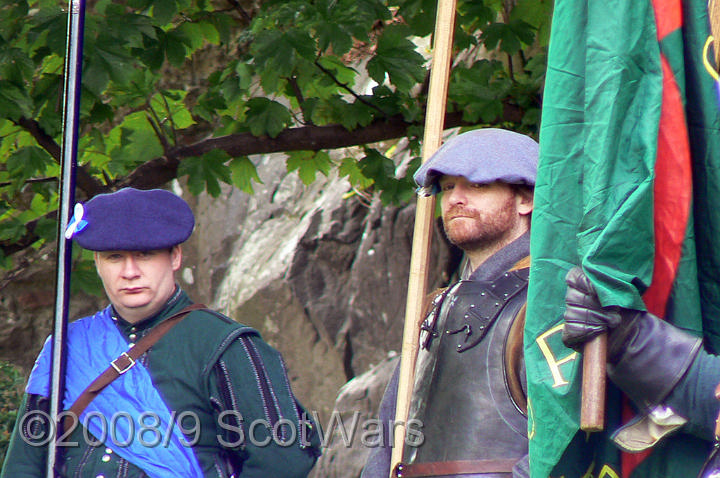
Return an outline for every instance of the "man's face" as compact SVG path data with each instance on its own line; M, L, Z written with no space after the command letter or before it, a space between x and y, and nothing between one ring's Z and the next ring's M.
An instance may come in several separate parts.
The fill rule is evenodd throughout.
M119 314L129 322L134 323L149 317L158 312L173 293L175 288L174 273L180 268L182 257L180 246L175 246L171 250L133 251L106 251L96 252L94 256L97 271L102 281L107 295Z
M524 198L506 183L496 182L485 184L472 183L462 176L442 176L439 181L441 192L441 205L444 228L449 241L466 251L485 249L495 249L499 246L503 246L518 237L528 229L528 223L522 216L529 214L532 209L532 201L527 205Z

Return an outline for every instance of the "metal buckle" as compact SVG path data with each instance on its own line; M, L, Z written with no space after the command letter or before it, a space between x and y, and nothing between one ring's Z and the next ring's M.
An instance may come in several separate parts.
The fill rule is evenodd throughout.
M117 373L122 375L135 365L135 360L126 353L128 352L123 352L120 356L111 362L112 367L115 369ZM117 360L124 355L129 361L129 364L125 367L121 369L116 363Z

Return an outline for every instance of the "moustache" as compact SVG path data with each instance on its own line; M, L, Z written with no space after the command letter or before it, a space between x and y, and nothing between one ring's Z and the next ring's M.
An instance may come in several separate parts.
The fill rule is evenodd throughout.
M457 217L468 217L473 218L478 216L477 212L473 209L460 206L454 206L447 210L444 216L444 220L449 220L453 219Z

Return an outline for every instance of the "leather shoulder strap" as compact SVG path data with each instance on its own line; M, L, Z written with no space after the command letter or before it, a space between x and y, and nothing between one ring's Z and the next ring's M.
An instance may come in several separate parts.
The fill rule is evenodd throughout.
M420 317L420 324L422 324L428 315L436 305L436 301L449 288L447 287L442 287L436 289L430 293L426 295L423 301L422 309L422 313Z
M149 333L128 350L111 362L109 367L96 378L80 395L69 409L70 414L66 415L63 424L65 431L69 428L94 398L112 382L135 365L137 359L153 345L186 315L193 311L208 308L203 304L192 304L164 320L151 329Z
M529 268L531 264L531 257L528 255L514 264L514 266L508 271L512 271L522 269Z
M523 371L521 365L524 353L523 348L523 342L526 308L527 303L524 303L518 312L511 326L506 340L505 351L505 355L506 379L510 396L522 413L527 416L527 398L522 385L522 381L520 375Z
M512 399L524 415L527 416L527 397L522 385L522 381L520 375L523 371L521 365L524 354L524 328L527 302L520 309L513 322L508 333L505 349L505 354L506 378L510 395ZM529 268L531 264L531 260L530 256L526 256L515 264L509 271Z

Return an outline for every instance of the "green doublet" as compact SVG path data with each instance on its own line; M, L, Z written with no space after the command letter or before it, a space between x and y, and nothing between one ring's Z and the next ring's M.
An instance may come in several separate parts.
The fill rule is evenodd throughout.
M157 342L140 360L146 366L156 387L194 451L205 477L230 477L234 470L242 469L241 477L306 477L319 454L318 438L310 422L302 422L304 410L292 394L282 358L279 353L262 340L257 331L209 310L198 310L190 313ZM63 457L59 462L62 477L140 477L147 476L141 469L104 446L94 446L85 438L90 434L80 425L67 440L80 445L72 447L62 447ZM22 438L17 425L1 477L35 477L44 475L46 447L29 446ZM184 292L178 291L159 314L141 323L131 324L121 319L117 320L118 329L130 344L137 342L155 325L189 305L191 301ZM150 429L141 436L151 446L162 446L166 431L152 429L152 420L146 420ZM19 414L24 412L32 401L27 396ZM107 418L111 432L112 418Z

